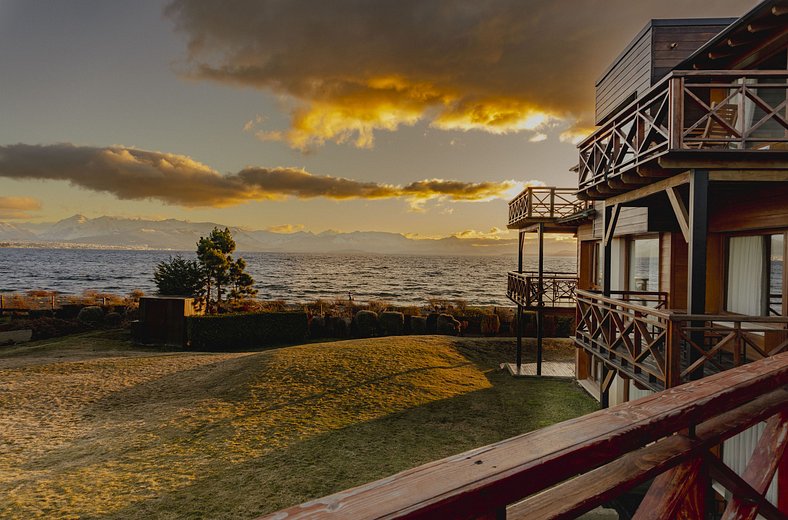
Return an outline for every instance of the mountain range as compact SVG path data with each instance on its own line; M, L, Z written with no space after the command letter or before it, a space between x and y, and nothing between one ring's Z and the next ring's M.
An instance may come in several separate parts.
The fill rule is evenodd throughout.
M182 250L193 250L198 239L206 235L215 227L229 227L236 241L238 251L340 253L358 252L363 253L394 254L496 255L516 253L516 239L470 238L447 237L436 239L410 238L398 233L365 231L345 232L327 231L319 233L305 232L284 233L265 230L252 230L209 222L192 222L174 219L154 220L123 218L106 216L89 218L79 214L69 218L49 223L20 223L0 222L0 246L33 247L83 247ZM556 256L570 256L576 254L573 245L545 240L545 254Z

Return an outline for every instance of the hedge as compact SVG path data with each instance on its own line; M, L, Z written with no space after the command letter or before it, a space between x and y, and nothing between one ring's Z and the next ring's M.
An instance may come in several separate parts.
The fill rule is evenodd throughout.
M277 312L275 313L256 313L187 317L187 339L192 350L207 351L230 351L253 348L285 343L296 343L304 340L308 332L308 322L306 312Z

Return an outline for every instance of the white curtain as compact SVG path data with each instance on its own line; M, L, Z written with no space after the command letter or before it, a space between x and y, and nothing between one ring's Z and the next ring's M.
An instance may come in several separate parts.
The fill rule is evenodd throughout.
M763 292L764 268L764 238L760 236L749 236L747 237L732 237L729 241L728 273L727 288L727 302L726 309L731 312L753 316L762 315L764 296Z

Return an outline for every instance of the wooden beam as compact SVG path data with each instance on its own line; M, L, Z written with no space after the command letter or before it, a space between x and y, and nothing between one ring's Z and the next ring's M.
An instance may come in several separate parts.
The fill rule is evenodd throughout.
M751 486L713 454L709 453L704 455L704 459L709 469L710 476L724 487L729 490L736 496L758 504L760 514L770 520L785 520L784 516L779 513L776 507L769 502L761 495L756 492Z
M658 476L653 482L635 514L632 520L673 520L679 518L704 518L704 511L703 488L698 481L702 478L702 461L700 457L696 457Z
M690 235L689 228L689 215L685 204L680 194L675 187L668 187L666 191L675 215L685 240L688 244Z
M605 224L604 245L607 246L610 242L612 240L620 213L621 207L619 204L616 204L611 207L609 219L606 219ZM605 207L607 211L608 206L606 203Z
M709 172L709 180L723 182L731 181L752 182L788 182L788 169L783 170L736 170L720 171L718 170Z
M764 497L774 477L785 451L788 440L788 412L783 411L770 418L764 431L759 440L748 464L742 476L743 480L752 487L754 491ZM722 520L754 520L758 513L759 505L734 494L722 516Z
M689 237L688 245L687 310L688 314L701 315L706 313L706 273L708 226L708 199L709 185L708 172L701 170L692 170L690 178ZM697 345L702 345L704 335L702 331L690 332L690 339ZM699 360L702 355L695 349L690 349L689 360L691 365ZM690 373L690 379L696 379L703 376L703 370L702 366ZM691 321L693 327L703 325Z
M627 205L627 203L635 201L663 191L670 187L678 186L689 182L689 172L684 172L654 183L628 192L623 194L606 199L606 204L616 204Z

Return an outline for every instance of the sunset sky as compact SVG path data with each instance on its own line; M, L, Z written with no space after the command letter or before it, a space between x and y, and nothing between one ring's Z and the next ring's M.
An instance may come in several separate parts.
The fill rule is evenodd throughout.
M575 179L568 170L577 160L573 141L591 126L594 80L650 18L740 16L756 3L751 0L462 0L202 1L70 1L0 0L0 221L49 221L80 214L206 220L258 229L298 230L378 230L430 236L499 234L493 228L506 228L506 202L527 180L574 187Z

